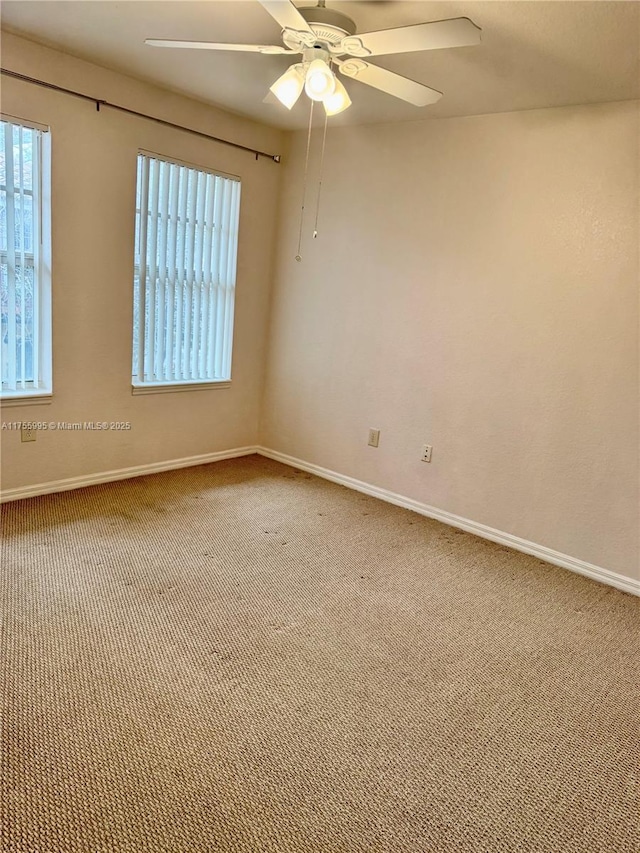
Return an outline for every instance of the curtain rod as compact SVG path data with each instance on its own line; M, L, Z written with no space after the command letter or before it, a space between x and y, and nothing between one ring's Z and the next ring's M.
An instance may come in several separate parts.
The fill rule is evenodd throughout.
M0 68L0 73L16 79L37 85L94 103L99 112L101 107L110 108L131 115L155 122L164 126L179 130L254 154L256 158L263 157L279 164L281 160L281 154L271 154L203 132L112 103L106 100L100 99L35 78L4 68Z

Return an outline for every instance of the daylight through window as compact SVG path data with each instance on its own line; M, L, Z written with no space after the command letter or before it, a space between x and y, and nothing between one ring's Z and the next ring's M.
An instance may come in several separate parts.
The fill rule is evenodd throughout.
M240 193L240 180L140 153L138 159L134 280L133 387L210 383L230 379Z
M48 220L43 222L42 190L43 186L43 138L49 136L46 132L24 124L3 119L0 123L0 295L1 317L1 373L3 398L22 397L51 393L51 375L49 293L49 266L46 260L48 244Z

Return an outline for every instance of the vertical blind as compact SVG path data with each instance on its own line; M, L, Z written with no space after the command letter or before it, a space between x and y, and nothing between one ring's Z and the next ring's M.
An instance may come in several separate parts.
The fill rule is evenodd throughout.
M40 375L40 297L39 284L40 260L39 256L41 219L40 196L41 131L21 124L1 120L0 125L0 267L1 357L2 391L17 391L38 388Z
M230 379L240 195L240 180L140 153L138 158L134 291L133 384L149 384L203 382Z

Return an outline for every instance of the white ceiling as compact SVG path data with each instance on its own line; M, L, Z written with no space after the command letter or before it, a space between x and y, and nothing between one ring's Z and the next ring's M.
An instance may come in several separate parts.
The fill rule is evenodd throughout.
M444 92L440 103L419 109L355 81L346 81L354 106L331 121L337 124L358 124L466 115L640 98L640 2L575 1L429 0L328 0L328 6L344 12L355 20L361 32L467 15L483 30L480 46L378 57L375 63ZM303 97L291 113L279 105L262 103L269 86L292 62L288 56L152 48L143 44L145 37L281 44L278 25L256 0L108 0L2 0L2 27L79 57L282 128L302 128L308 120L308 101ZM314 5L313 0L297 0L296 6Z

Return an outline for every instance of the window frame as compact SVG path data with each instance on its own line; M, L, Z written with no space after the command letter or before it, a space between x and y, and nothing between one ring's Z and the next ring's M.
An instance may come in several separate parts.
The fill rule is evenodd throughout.
M131 387L133 395L219 389L231 386L236 281L239 246L240 216L242 182L239 176L149 150L139 149L136 158L136 192L135 201L133 290L134 304L132 322L132 370ZM141 267L140 251L142 247L139 242L138 228L142 234L142 189L139 185L140 173L140 158L147 158L190 170L203 175L235 182L238 186L233 231L227 235L234 248L231 281L209 286L228 291L225 297L230 300L225 310L230 313L223 323L227 347L223 357L228 365L227 375L221 377L175 378L163 379L151 378L144 380L140 374L140 355L143 350L140 340L142 326L138 326L138 374L134 372L136 354L133 348L136 344L136 302L145 290L144 282L140 279ZM194 263L194 271L185 270L187 274L199 275ZM216 338L208 340L208 347L212 346ZM190 359L193 340L189 339ZM178 285L177 279L171 286L175 289ZM158 217L164 212L158 207ZM147 277L151 270L147 264ZM166 348L167 341L163 337L163 342ZM147 200L147 212L150 207ZM138 315L138 324L141 319Z
M32 205L35 226L32 252L22 252L22 256L34 270L34 298L37 304L37 329L33 329L33 339L37 337L36 356L33 367L35 379L16 389L6 388L0 381L0 400L2 407L51 403L53 394L52 375L52 345L51 238L51 128L40 123L0 111L0 121L12 126L21 126L37 132L37 161L38 165L37 186L26 194L37 195L37 205ZM9 251L0 251L0 260L8 265ZM2 185L2 189L6 192L8 186Z

